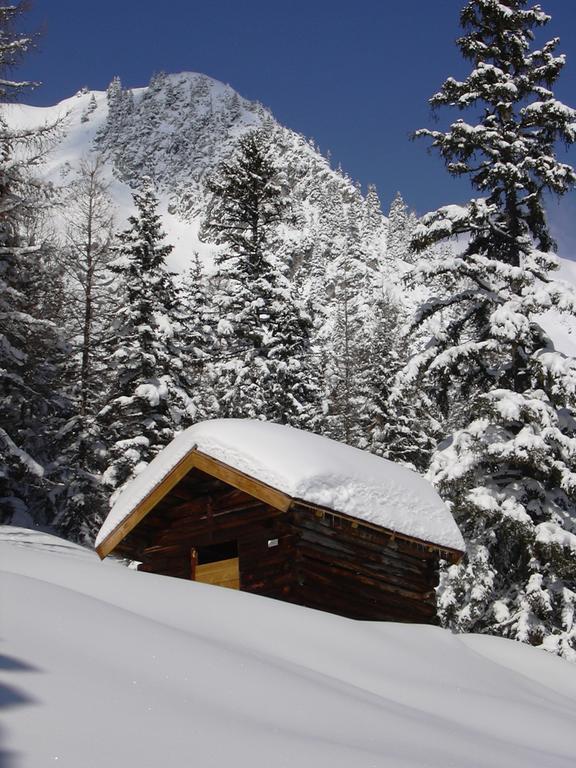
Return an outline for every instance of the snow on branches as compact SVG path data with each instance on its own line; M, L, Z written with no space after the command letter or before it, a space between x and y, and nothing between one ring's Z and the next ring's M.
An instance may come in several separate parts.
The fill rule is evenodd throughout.
M553 277L557 264L543 204L544 192L564 194L576 183L575 169L555 159L555 144L575 142L576 111L556 100L551 89L564 64L564 57L555 55L558 39L532 51L535 27L543 26L549 18L537 7L527 9L524 0L469 0L460 17L465 33L457 43L465 58L472 62L472 71L462 82L449 77L431 100L433 107L473 108L480 120L474 125L459 118L446 131L422 129L415 135L431 138L452 176L466 175L482 196L460 206L446 206L423 217L413 232L413 247L429 257L415 266L410 279L419 284L433 286L434 292L415 314L414 327L428 326L434 332L426 348L412 359L403 376L406 384L422 381L425 392L439 404L451 433L433 454L429 475L451 505L469 546L465 560L443 572L439 596L440 615L444 623L458 630L491 632L545 647L576 661L576 625L573 620L576 591L576 433L575 363L557 353L538 322L541 314L551 308L576 315L576 292ZM448 257L433 247L447 239L457 239L458 253Z

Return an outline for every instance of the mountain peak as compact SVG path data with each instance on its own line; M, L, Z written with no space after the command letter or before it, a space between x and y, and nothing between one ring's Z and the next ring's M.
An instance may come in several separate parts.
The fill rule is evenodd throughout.
M313 231L324 222L346 218L341 213L354 201L363 205L362 195L340 171L332 169L328 160L320 154L311 141L279 124L262 104L245 99L229 85L197 72L160 73L154 74L146 87L124 88L120 77L114 77L106 91L94 91L84 88L73 96L50 108L13 106L8 113L10 123L28 127L52 123L60 117L62 125L58 142L39 171L57 189L66 185L82 159L98 153L102 157L118 213L118 224L132 212L131 190L136 189L145 175L152 178L160 198L160 206L169 240L175 247L173 266L183 269L195 250L208 256L207 246L199 241L197 234L207 203L205 180L220 163L233 155L239 138L254 129L265 127L269 135L273 154L290 187L295 228L289 236L299 240L310 240L307 250L315 249Z

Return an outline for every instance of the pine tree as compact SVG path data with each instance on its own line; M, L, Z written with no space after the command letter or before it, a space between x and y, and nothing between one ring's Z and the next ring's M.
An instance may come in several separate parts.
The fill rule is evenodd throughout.
M373 318L367 328L370 351L370 370L368 408L368 449L374 453L418 471L426 471L435 443L433 435L437 434L438 427L430 413L430 401L422 402L423 395L416 386L409 388L397 387L397 377L411 356L411 345L405 331L406 311L400 304L397 297L385 286L377 286L370 303Z
M82 114L81 118L81 122L85 123L89 121L91 115L97 108L97 104L96 99L94 93L92 93L88 105Z
M369 184L363 207L362 233L364 237L380 237L383 233L385 221L382 214L381 205L377 189L374 184Z
M368 262L374 270L378 270L382 268L383 255L386 239L386 222L382 213L380 200L375 185L369 184L365 200L363 206L363 213L361 229L361 235L363 246L367 252Z
M415 270L421 281L442 280L446 295L432 299L419 310L420 322L438 321L433 339L412 365L411 380L420 379L443 411L454 431L432 458L431 477L449 502L469 544L464 562L443 572L439 611L444 622L458 630L489 632L528 642L576 660L576 482L575 364L556 352L538 323L538 315L551 307L576 313L576 296L552 277L557 264L542 202L546 191L564 195L576 182L575 170L555 158L554 149L558 139L570 145L576 140L576 112L558 101L551 90L564 64L564 57L556 54L557 38L533 48L534 31L550 19L538 6L527 8L524 0L470 0L460 15L465 34L457 42L464 57L472 63L472 71L462 82L449 77L431 102L434 107L472 108L479 117L474 126L459 118L446 131L422 129L417 135L430 137L454 176L468 175L473 187L484 195L463 207L448 206L424 217L414 234L414 246L420 250L455 234L465 234L468 239L460 254L419 264Z
M109 266L118 279L118 309L114 315L105 345L110 354L108 376L111 382L106 404L97 416L109 453L103 480L112 488L118 488L150 461L159 450L171 440L177 427L185 426L189 421L188 409L190 402L187 392L190 386L182 359L180 322L181 304L171 275L164 264L172 246L162 244L164 238L157 209L158 204L150 179L145 178L134 198L137 213L129 219L130 227L118 236L118 252L116 260Z
M319 188L317 197L313 198L317 204L321 213L316 222L312 233L314 244L309 260L302 265L302 278L305 282L305 290L310 303L317 328L321 330L328 320L329 306L334 297L335 277L336 266L346 244L346 227L347 223L346 206L336 184L327 180L326 185Z
M387 249L387 259L393 264L397 264L397 260L402 260L410 263L415 260L415 255L410 246L413 232L416 224L416 218L414 214L410 212L400 193L401 192L397 192L391 205L388 216Z
M45 203L45 189L33 178L33 166L42 158L42 150L51 131L11 130L0 113L0 485L0 521L49 524L54 513L49 484L45 478L45 471L52 458L51 438L66 408L65 399L59 394L58 363L63 352L62 339L53 318L58 310L48 286L61 293L60 276L49 249L38 231L37 217ZM24 2L0 8L0 98L5 101L16 99L33 83L12 81L7 74L33 46L32 36L20 33L18 27L26 8Z
M118 132L134 107L132 91L128 90L124 90L120 78L116 75L109 85L106 92L108 109L108 116L106 128L104 129L113 133Z
M369 394L372 361L368 328L370 324L371 309L370 302L371 276L360 235L361 218L359 201L354 201L349 206L342 249L334 263L334 298L330 326L330 351L326 377L327 381L325 431L332 437L352 445L365 445L366 441Z
M212 196L202 234L203 238L212 240L224 247L216 259L216 289L213 300L218 315L217 330L220 356L213 369L219 390L221 415L264 419L303 426L312 424L317 394L311 368L310 351L311 320L295 293L288 277L290 256L285 252L278 229L288 210L287 187L271 157L271 145L266 131L255 131L240 139L235 157L221 165L207 185Z
M0 83L0 101L5 102L17 100L23 92L38 84L30 81L15 81L7 78L7 74L15 68L21 60L31 49L34 45L34 35L20 31L19 27L23 16L27 10L27 2L18 2L7 6L0 7L0 69L2 73L2 79Z
M97 361L103 326L110 311L111 274L109 267L114 255L112 250L113 228L112 204L108 192L108 185L103 179L101 158L89 159L84 158L67 192L65 220L66 232L60 258L66 272L70 286L69 299L71 316L68 320L69 331L77 351L79 366L74 375L78 383L77 394L79 402L78 409L80 415L94 414L101 389L97 366Z
M213 373L214 358L217 346L214 311L209 282L197 251L193 256L191 266L185 274L182 283L182 302L183 306L182 329L183 358L188 370L193 371L195 386L191 396L190 411L194 421L204 420L217 417L219 413L219 408Z
M423 473L428 469L432 455L442 434L442 422L436 418L437 406L432 397L415 382L408 386L402 376L403 369L400 373L387 382L388 386L383 388L381 398L381 408L385 418L380 417L384 427L376 434L378 448L377 452L385 458ZM400 358L406 363L407 356L405 347ZM397 342L405 339L396 337ZM389 346L386 351L390 354Z
M109 492L103 485L100 470L105 449L98 424L93 416L80 416L74 408L78 403L70 397L67 418L62 419L60 430L54 432L53 438L55 458L48 467L47 478L53 485L52 495L54 506L54 514L51 524L58 533L69 540L88 545L92 545L99 529L107 513Z

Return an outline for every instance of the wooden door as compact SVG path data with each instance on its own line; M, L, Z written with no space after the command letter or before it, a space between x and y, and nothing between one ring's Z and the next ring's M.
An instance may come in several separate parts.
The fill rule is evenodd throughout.
M212 584L233 589L240 589L239 557L237 557L196 566L196 576L195 580L204 583Z
M197 581L234 589L240 589L240 581L239 558L237 554L237 542L227 542L223 544L205 547L194 548L191 552L191 579Z

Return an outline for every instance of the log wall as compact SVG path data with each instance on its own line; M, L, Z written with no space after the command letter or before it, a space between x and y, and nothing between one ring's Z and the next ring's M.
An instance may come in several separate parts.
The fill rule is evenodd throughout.
M362 525L349 522L327 512L314 514L311 509L294 505L289 514L291 527L299 533L295 566L297 585L294 591L295 602L357 619L388 620L410 622L436 623L435 588L437 576L438 556L436 552L415 546L387 534Z
M241 590L263 595L357 619L436 623L435 592L439 554L435 549L397 537L373 526L297 502L283 512L194 469L186 479L173 489L122 542L117 551L141 562L140 570L188 579L192 578L191 552L204 546L232 541L237 541Z

